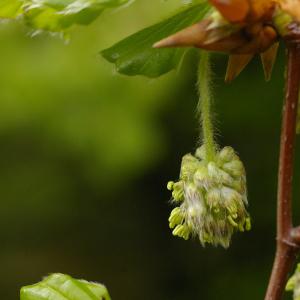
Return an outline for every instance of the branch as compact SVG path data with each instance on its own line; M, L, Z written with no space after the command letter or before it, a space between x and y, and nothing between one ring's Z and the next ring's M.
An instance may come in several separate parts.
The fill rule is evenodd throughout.
M280 300L283 294L289 272L296 261L296 256L300 248L300 230L292 228L292 187L293 169L296 127L297 111L299 90L300 78L300 43L287 42L288 53L288 57L286 81L286 89L285 102L283 110L283 115L281 139L279 167L278 190L277 215L277 246L275 259L271 276L265 300Z

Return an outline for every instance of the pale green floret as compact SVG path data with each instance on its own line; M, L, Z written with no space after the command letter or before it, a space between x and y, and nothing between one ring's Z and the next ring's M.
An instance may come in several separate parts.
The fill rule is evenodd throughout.
M246 195L246 179L244 178L240 178L236 180L235 180L232 185L231 187L238 192L243 195ZM247 202L247 199L245 199L245 202Z
M211 188L207 193L207 198L206 196L207 203L210 209L214 209L218 211L215 212L219 212L219 207L222 200L221 190L218 188Z
M208 176L208 171L207 166L203 165L204 164L199 164L198 170L197 168L194 174L193 172L193 180L196 185L200 187L204 187L207 189L212 185L212 181L209 175ZM183 179L182 176L181 179Z
M172 190L172 196L175 202L180 202L184 200L184 195L183 182L179 181L180 182L173 183L172 188L173 192Z
M245 174L244 166L240 160L233 160L229 162L224 164L222 167L224 171L229 173L231 176L235 177L239 177Z
M195 152L195 157L201 160L205 160L206 156L206 152L205 147L203 144L202 146L197 148Z
M239 160L239 159L234 150L232 147L226 146L219 152L218 157L220 161L221 162L223 163L230 162L235 159L235 158Z
M173 181L169 181L167 184L167 188L170 192L171 191L173 190L174 182Z
M192 236L198 236L202 245L208 244L219 245L228 248L233 232L240 231L250 230L251 226L249 215L246 209L247 204L246 183L246 179L244 167L242 163L231 147L227 147L216 153L215 161L207 161L205 158L205 149L201 147L197 149L195 156L188 154L183 157L179 181L175 183L169 183L168 187L172 189L173 193L178 199L178 192L180 189L180 197L181 201L180 206L176 207L171 213L169 220L169 224L173 231L173 235L187 239Z
M252 226L251 225L251 221L250 217L247 217L245 221L245 229L248 231L250 231Z
M232 185L234 181L232 177L227 173L219 168L217 166L214 162L209 162L207 166L209 176L213 181L218 182L222 184L231 186Z
M171 229L180 224L184 221L184 216L179 207L177 207L173 209L169 218L169 225Z
M173 235L176 236L184 238L186 240L188 240L190 235L190 231L187 225L178 225L173 231Z
M300 264L298 264L296 270L294 274L288 281L286 286L286 290L289 291L293 291L293 299L296 300L300 300Z
M180 174L180 177L184 179L189 179L189 176L199 169L200 165L200 164L199 160L190 154L188 154L183 157L182 162Z

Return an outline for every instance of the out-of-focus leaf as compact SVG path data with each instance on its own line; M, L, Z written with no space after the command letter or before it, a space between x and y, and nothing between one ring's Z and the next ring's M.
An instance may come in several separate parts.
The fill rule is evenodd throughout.
M99 16L99 15L104 9L118 7L130 1L128 0L26 0L24 8L24 14L27 24L36 29L40 29L55 32L62 32L74 24L80 24L85 25L90 23Z
M110 62L115 64L118 72L127 75L144 75L148 77L157 77L175 68L179 63L186 49L179 48L165 49L155 49L151 46L156 42L200 20L206 15L210 7L205 0L199 4L191 7L166 20L147 28L132 35L119 42L110 48L102 51L102 56Z
M46 278L41 282L34 285L23 287L20 294L20 300L111 300L107 290L103 285L96 283L89 282L82 280L73 279L73 278L67 275L56 273L58 274L53 274Z
M23 1L19 0L1 0L0 3L0 18L14 18L20 14L21 12L21 8Z

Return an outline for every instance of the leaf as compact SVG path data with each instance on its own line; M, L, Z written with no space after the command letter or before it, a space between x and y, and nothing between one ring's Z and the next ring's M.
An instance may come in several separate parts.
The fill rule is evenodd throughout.
M109 8L117 7L129 2L129 0L27 0L24 9L24 13L25 19L28 25L36 29L40 29L55 32L60 32L64 31L71 26L75 24L87 25L96 19L104 9Z
M181 48L165 49L155 49L151 46L156 42L202 19L206 14L210 7L205 1L201 1L201 3L193 6L164 21L142 30L130 36L119 42L110 48L106 49L101 52L104 58L110 62L115 64L118 72L127 75L144 75L151 78L157 77L172 70L177 67L186 50Z
M49 276L39 283L30 286L22 287L20 294L20 300L111 300L107 290L104 285L99 284L75 279L67 275L57 273Z
M0 3L0 18L14 18L18 16L21 12L21 8L23 1L19 0L1 0Z

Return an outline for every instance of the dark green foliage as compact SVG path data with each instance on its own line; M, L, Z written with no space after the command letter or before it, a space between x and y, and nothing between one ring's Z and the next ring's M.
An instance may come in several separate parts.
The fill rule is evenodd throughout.
M102 55L109 61L115 64L118 72L128 75L144 75L151 78L156 77L168 72L177 67L187 49L178 48L170 49L156 49L152 48L153 44L161 39L178 31L202 19L208 11L209 7L205 1L201 3L191 7L166 20L142 30L128 37L106 50L102 51Z

